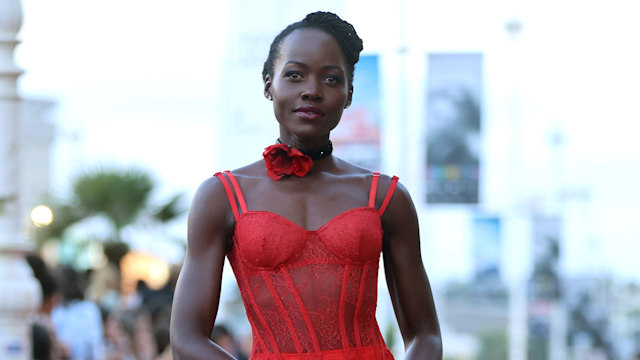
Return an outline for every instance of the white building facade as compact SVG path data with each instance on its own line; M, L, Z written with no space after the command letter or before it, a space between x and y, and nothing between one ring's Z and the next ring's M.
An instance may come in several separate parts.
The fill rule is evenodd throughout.
M44 119L52 104L41 101L24 101L17 92L17 81L22 72L14 63L14 51L18 42L17 37L22 21L21 5L19 0L1 0L0 5L0 199L2 207L0 213L0 302L0 358L9 360L18 359L22 360L31 359L31 337L29 317L40 306L41 292L39 284L33 277L31 270L24 259L24 253L32 249L33 245L28 241L27 233L29 226L29 211L48 190L50 155L50 149L53 138L53 125Z

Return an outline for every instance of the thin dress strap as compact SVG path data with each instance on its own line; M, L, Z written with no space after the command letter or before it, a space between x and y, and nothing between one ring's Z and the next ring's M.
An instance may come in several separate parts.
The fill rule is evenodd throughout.
M393 176L391 183L388 189L384 200L381 206L378 210L378 214L381 215L383 214L390 201L397 184L398 180L398 176ZM378 172L374 172L373 175L369 197L369 207L375 207L375 201L377 189L380 173Z
M234 189L239 202L242 213L244 213L248 211L246 203L243 195L241 190L235 177L231 172L227 170L226 172L224 173L228 175L230 179Z
M397 185L398 180L398 176L393 176L392 179L391 183L387 191L387 193L383 202L383 203L378 211L379 215L382 215L386 209L389 203Z
M221 182L224 188L235 219L237 220L240 214L239 213L235 198L234 193L226 177L221 172L217 172L214 176L218 178ZM244 214L246 210L246 205L243 197L238 186L234 176L229 172L225 171L225 174L229 175L235 190L239 200L241 208Z
M373 175L370 192L369 197L369 207L374 207L377 188L380 173L378 172L374 172Z

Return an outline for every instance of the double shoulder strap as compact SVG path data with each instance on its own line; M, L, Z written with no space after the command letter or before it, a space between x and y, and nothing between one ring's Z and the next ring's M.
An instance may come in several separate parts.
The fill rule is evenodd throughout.
M248 211L248 209L244 197L236 179L232 173L228 170L223 173L219 172L214 175L216 177L220 180L224 188L234 215L237 220L240 215L240 210L242 214ZM382 215L386 209L390 201L396 187L398 180L398 176L393 176L392 180L382 204L377 211L379 215ZM374 172L370 189L368 206L375 209L375 203L376 195L380 174L379 172Z
M226 177L220 172L216 173L215 175L222 183L226 193L234 215L234 218L237 220L239 216L238 206L234 194L235 193L237 197L237 201L240 206L242 213L244 213L248 211L244 197L236 180L234 176L229 170L223 172L230 178L233 188L233 192Z
M388 189L385 197L383 202L381 206L378 210L378 214L381 216L386 209L390 201L396 187L398 180L398 176L393 176L391 183ZM379 172L374 172L369 196L369 202L368 207L375 207L375 202L378 182L380 174Z

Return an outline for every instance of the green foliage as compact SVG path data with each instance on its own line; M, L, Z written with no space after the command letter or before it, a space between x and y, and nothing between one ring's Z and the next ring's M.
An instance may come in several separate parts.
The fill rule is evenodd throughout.
M80 206L89 214L103 213L113 224L116 232L135 221L141 210L145 208L154 186L149 175L141 171L133 170L122 172L111 170L101 170L95 173L82 175L74 184L74 192Z
M161 206L157 209L153 215L153 218L161 223L166 223L176 218L182 214L187 210L179 205L182 198L181 194L175 196L165 204Z

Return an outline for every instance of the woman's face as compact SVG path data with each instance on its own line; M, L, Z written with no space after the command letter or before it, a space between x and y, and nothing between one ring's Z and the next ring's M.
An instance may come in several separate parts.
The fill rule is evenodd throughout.
M294 146L303 141L305 146L319 146L324 144L330 131L336 127L346 106L350 103L352 93L348 78L347 61L340 46L332 36L322 31L313 29L301 29L293 32L285 38L280 48L280 53L274 64L273 78L267 76L265 83L265 96L272 98L275 116L280 124L280 136L285 143Z

